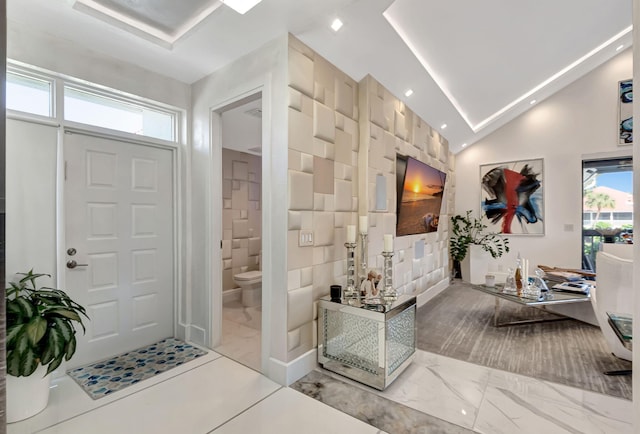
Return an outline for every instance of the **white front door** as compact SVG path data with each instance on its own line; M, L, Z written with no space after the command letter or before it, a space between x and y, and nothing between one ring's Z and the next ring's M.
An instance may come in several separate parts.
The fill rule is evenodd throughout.
M65 236L66 288L73 299L85 307L90 318L85 336L81 331L77 334L77 352L67 366L74 367L134 349L174 335L173 154L170 150L73 133L64 135L65 177Z

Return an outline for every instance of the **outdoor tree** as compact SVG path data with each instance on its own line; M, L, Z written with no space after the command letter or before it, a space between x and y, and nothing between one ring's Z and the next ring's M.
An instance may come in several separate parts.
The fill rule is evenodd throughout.
M601 193L590 191L585 195L585 205L591 209L596 208L596 215L593 224L593 228L595 229L599 219L602 209L605 208L613 209L615 206L615 200L605 193Z

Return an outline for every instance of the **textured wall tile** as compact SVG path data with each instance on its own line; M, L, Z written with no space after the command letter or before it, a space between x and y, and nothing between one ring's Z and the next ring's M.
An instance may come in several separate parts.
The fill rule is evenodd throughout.
M248 240L249 242L249 248L248 246L249 255L256 255L260 254L262 246L262 242L260 237L253 237Z
M335 190L336 204L335 202L336 211L351 211L352 207L352 182L339 180L335 180Z
M312 96L314 83L314 64L313 60L296 50L290 49L289 52L289 86L309 96Z
M301 171L306 173L313 174L314 172L314 156L310 154L304 153L300 155L300 159L301 163L300 168Z
M313 250L313 265L315 266L321 264L323 264L326 260L324 254L325 252L324 247L314 247Z
M225 259L230 259L231 257L231 240L222 240L222 258Z
M291 210L313 210L313 176L309 174L305 173L289 171L289 203L288 208Z
M293 330L309 322L313 321L313 314L312 309L314 300L312 299L313 286L308 286L287 292L288 301L288 313L287 317L288 321L288 330Z
M313 266L313 253L311 248L307 247L298 247L299 237L299 231L288 231L287 237L288 237L287 251L288 259L287 263L289 271L290 270Z
M304 285L301 285L300 274L300 269L295 269L297 270L292 270L288 271L288 291L292 290L300 288L300 287Z
M232 260L230 259L224 259L223 262L223 269L227 270L232 268Z
M314 193L314 211L324 211L325 209L325 200L326 194L318 193ZM315 180L315 176L314 174L314 178Z
M333 194L334 192L334 161L327 159L318 157L314 157L313 167L314 167L313 175L314 185L314 193Z
M257 201L261 200L261 196L260 183L254 182L249 182L248 185L248 200L253 201Z
M233 267L241 267L249 265L248 254L248 249L244 248L233 248L232 251L232 256L231 260L232 260Z
M222 184L223 186L223 199L231 199L232 195L232 184L231 180L223 180Z
M300 152L295 150L289 149L288 152L288 167L290 170L299 171L303 171L301 168L301 154Z
M378 98L371 98L370 115L370 121L384 130L388 130L388 123L385 117L384 108L384 101Z
M232 169L233 179L236 180L246 181L248 178L248 163L244 161L232 161Z
M313 284L313 267L305 267L307 268L302 268L300 271L300 285L301 287L314 285Z
M289 108L291 108L300 112L302 112L302 93L293 88L289 88Z
M337 77L335 85L336 92L335 101L335 107L336 111L343 114L348 117L353 118L355 96L355 92L353 86L345 81L343 77Z
M335 144L334 148L335 154L335 161L345 164L351 164L352 152L352 135L340 130L335 130Z
M313 131L314 137L333 143L335 140L335 116L333 111L329 107L318 102L314 102Z
M287 339L287 345L288 351L291 351L295 349L300 346L301 342L301 338L300 329L298 328L296 329L288 332Z
M289 144L289 148L305 153L311 154L313 150L313 118L305 114L289 108L289 125L288 130Z
M314 212L314 232L315 236L314 243L315 246L322 246L333 245L334 241L334 217L333 213L327 212Z
M246 238L249 236L248 225L248 220L244 219L233 220L232 229L233 239Z
M313 216L314 212L312 211L301 211L301 229L306 230L312 230L313 228Z

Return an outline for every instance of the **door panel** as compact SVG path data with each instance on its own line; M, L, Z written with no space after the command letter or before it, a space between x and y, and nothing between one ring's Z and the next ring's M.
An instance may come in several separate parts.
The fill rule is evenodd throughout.
M75 248L78 253L65 259L75 260L79 266L66 269L67 288L74 299L87 308L90 319L86 335L78 334L78 349L69 366L76 366L111 356L149 344L174 334L173 164L171 151L153 147L76 134L65 134L64 148L66 164L65 201L66 249Z

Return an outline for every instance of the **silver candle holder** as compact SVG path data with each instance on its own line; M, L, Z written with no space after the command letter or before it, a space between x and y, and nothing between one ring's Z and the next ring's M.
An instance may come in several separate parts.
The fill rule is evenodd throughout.
M347 250L347 284L344 296L345 299L359 299L359 290L355 287L356 278L355 274L356 269L355 264L355 251L357 244L348 242L344 244Z
M360 256L360 283L368 278L367 262L368 250L367 242L368 234L362 231L360 234L361 241Z
M393 283L393 267L392 258L395 252L381 252L384 258L383 277L383 287L381 291L380 297L386 302L390 303L396 300L398 296L397 292L394 288Z

